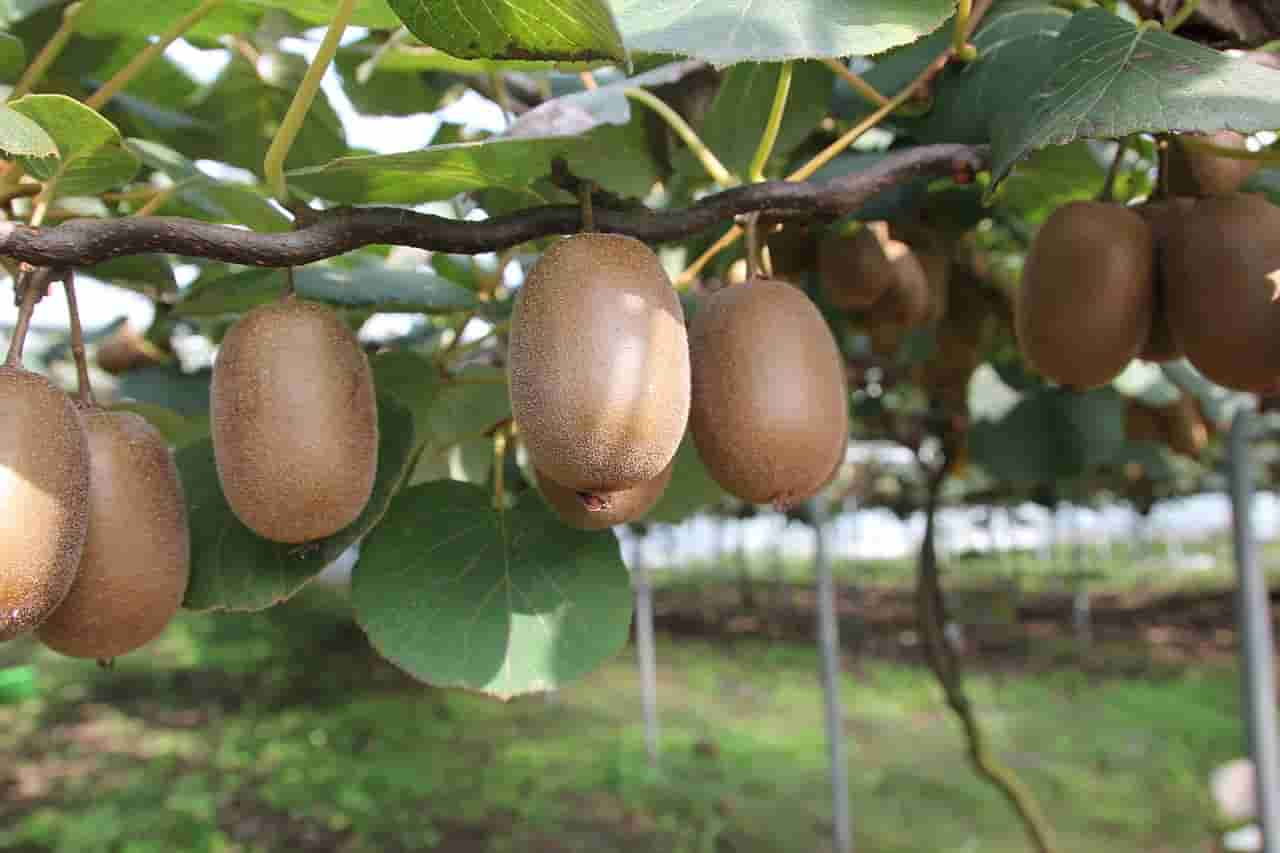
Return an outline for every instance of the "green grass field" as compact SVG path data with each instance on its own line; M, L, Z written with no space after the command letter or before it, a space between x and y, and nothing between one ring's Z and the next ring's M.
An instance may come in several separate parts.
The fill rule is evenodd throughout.
M720 642L661 640L659 653L664 763L650 770L644 757L636 675L630 649L585 681L555 696L506 703L414 685L372 655L336 595L318 589L264 615L184 615L151 650L120 661L111 671L37 652L37 698L0 708L0 851L449 851L650 851L704 853L825 850L830 818L816 653L810 648L740 640ZM1205 785L1208 771L1241 751L1236 676L1226 668L1192 668L1139 680L1093 680L1070 670L1032 677L972 675L970 689L1002 758L1023 774L1047 807L1065 851L1208 851L1214 820ZM1004 801L969 772L957 728L925 670L865 661L848 663L843 692L857 840L861 851L1020 851L1028 848Z

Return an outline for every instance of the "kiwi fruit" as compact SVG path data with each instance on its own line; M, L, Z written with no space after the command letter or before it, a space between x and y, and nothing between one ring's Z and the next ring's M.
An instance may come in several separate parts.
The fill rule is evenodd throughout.
M1074 390L1085 390L1105 385L1121 372L1146 344L1151 326L1155 251L1152 229L1141 215L1121 205L1091 201L1075 201L1057 208L1037 232L1027 256L1015 305L1015 327L1018 344L1025 359L1044 376Z
M1221 147L1247 151L1247 137L1233 131L1223 130L1212 134L1187 134L1174 137L1169 149L1168 166L1168 180L1170 192L1177 196L1220 196L1234 194L1260 166L1260 162L1222 156L1186 145L1183 141L1185 137L1194 137Z
M1228 388L1267 394L1280 389L1280 344L1275 337L1280 325L1280 304L1276 303L1280 285L1280 209L1258 195L1239 195L1200 199L1172 227L1161 251L1169 325L1191 363L1210 380Z
M569 490L591 494L616 492L657 478L673 459L687 425L690 401L690 360L683 308L656 255L642 242L620 234L582 233L558 241L536 262L517 294L510 329L508 359L509 389L513 415L533 467Z
M139 648L159 635L178 611L187 586L190 559L189 538L184 495L172 454L160 433L142 417L134 413L93 410L83 416L88 441L90 473L88 535L75 581L63 602L37 630L37 637L48 647L66 656L108 660Z
M210 393L210 426L219 481L230 508L239 520L261 537L283 543L303 543L331 535L353 522L365 508L374 485L379 437L374 383L368 361L351 330L331 308L291 296L253 309L238 320L224 336L213 370Z
M915 252L905 243L891 239L884 246L885 255L894 272L893 280L890 286L869 312L877 319L881 319L910 328L919 326L927 322L931 313L932 291L927 272Z
M775 277L794 282L801 282L805 275L817 265L818 238L813 227L806 223L788 223L767 236L766 240L772 272Z
M698 453L711 475L724 490L748 503L770 503L785 509L813 495L832 477L844 455L848 434L848 397L844 362L830 329L817 308L802 291L780 280L757 278L715 292L695 314L690 329L693 387L690 427Z
M577 529L595 531L640 519L656 504L670 482L675 462L674 458L656 478L619 491L603 493L591 493L579 492L560 485L540 471L536 472L537 485L544 499L565 523Z
M887 254L885 247L889 240L887 222L866 222L851 234L843 233L831 233L819 242L817 264L819 283L824 297L831 306L841 310L855 310L869 308L874 305L894 286L898 273Z
M0 475L3 479L5 511L0 519L0 642L30 632L43 623L66 596L75 579L87 533L90 470L83 418L68 397L45 378L13 366L2 366L0 374Z
M99 367L104 371L113 375L118 375L141 368L163 364L167 360L165 354L130 325L125 324L118 329L97 346L94 357Z
M1144 361L1163 362L1181 358L1183 353L1175 338L1169 325L1161 251L1174 224L1188 212L1195 200L1185 197L1172 197L1161 201L1144 204L1134 208L1151 226L1155 250L1154 261L1152 318L1148 338L1139 355Z

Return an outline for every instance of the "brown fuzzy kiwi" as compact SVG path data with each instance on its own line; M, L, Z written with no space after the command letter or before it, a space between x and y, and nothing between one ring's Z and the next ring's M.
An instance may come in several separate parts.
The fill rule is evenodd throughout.
M1220 196L1234 194L1260 167L1260 162L1217 155L1185 144L1184 137L1199 139L1221 147L1242 150L1247 150L1246 136L1229 130L1224 130L1211 134L1188 134L1175 136L1169 148L1168 169L1169 191L1176 196Z
M1232 389L1268 393L1280 389L1280 345L1275 334L1280 327L1280 209L1258 195L1240 195L1201 199L1173 227L1161 255L1166 287L1167 309L1171 329L1193 365L1210 380Z
M805 275L817 266L818 238L814 228L805 223L788 223L767 236L766 240L772 270L774 277L794 282L802 281Z
M1152 315L1154 246L1152 230L1143 217L1122 205L1080 200L1057 208L1037 233L1027 257L1015 306L1015 329L1022 356L1044 376L1079 391L1111 382L1141 350L1148 338Z
M588 493L615 492L656 478L673 459L687 425L690 399L690 368L687 332L682 307L656 255L643 243L628 236L585 232L556 242L538 261L517 294L509 337L509 387L513 414L533 465L565 488Z
M1139 357L1147 361L1162 362L1182 358L1183 352L1169 325L1163 268L1161 253L1171 230L1180 218L1186 215L1194 203L1193 199L1185 197L1173 197L1161 201L1148 203L1134 208L1151 226L1155 250L1154 263L1152 317L1150 331Z
M787 507L811 496L830 479L844 455L848 433L848 398L844 360L822 315L803 292L785 282L759 278L716 292L695 314L690 333L693 370L693 402L689 424L700 458L723 489L745 501Z
M838 233L830 234L819 242L817 265L820 286L824 296L831 306L843 310L865 309L875 305L894 284L897 273L884 248L889 240L887 222L867 222L851 234Z
M900 241L890 239L884 246L885 255L894 272L894 278L891 285L869 312L873 317L910 328L920 326L927 322L931 313L932 296L930 283L925 269L918 257L908 245Z
M48 647L67 656L92 659L110 659L142 647L160 634L180 608L189 577L189 537L184 494L170 449L161 434L143 418L135 413L94 410L84 414L90 461L89 530L76 580L62 603L37 630L37 637Z
M64 599L76 576L87 532L90 468L83 419L69 398L43 377L15 367L0 367L0 483L5 510L0 520L0 642L31 631L42 623Z
M99 344L95 350L94 359L102 370L113 375L117 375L145 367L163 364L166 359L164 353L131 326L125 324Z
M560 518L571 527L591 531L600 530L640 519L655 505L669 484L675 462L674 457L672 461L656 478L619 491L602 493L579 492L562 486L540 471L536 471L537 485L543 497Z
M351 330L333 310L323 305L291 297L252 309L233 325L223 340L213 370L210 395L210 425L220 484L234 515L261 537L284 543L301 543L329 536L357 519L370 498L375 478L379 437L374 384L368 361Z

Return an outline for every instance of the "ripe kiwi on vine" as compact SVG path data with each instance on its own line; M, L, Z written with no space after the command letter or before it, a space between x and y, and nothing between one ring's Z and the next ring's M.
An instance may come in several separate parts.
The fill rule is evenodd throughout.
M329 307L292 296L252 309L237 321L223 338L213 369L210 393L210 427L219 482L230 507L239 520L262 538L296 545L329 536L353 522L367 506L375 480L379 434L374 384L368 361L348 325Z
M42 376L21 367L22 350L33 309L45 285L36 283L33 276L24 276L26 286L7 359L0 369L0 480L6 510L0 522L0 642L33 631L49 617L70 591L80 564L88 526L90 471L87 439L82 415L67 395Z
M1027 256L1015 305L1015 326L1019 347L1027 361L1045 377L1078 391L1098 387L1112 381L1141 350L1148 339L1152 319L1154 248L1152 229L1141 215L1121 205L1095 201L1073 201L1058 208L1038 230Z
M1280 391L1280 345L1275 338L1280 322L1280 209L1259 195L1241 194L1197 200L1185 215L1176 219L1161 253L1169 322L1173 333L1193 365L1209 379L1228 388L1261 393Z
M1183 134L1174 136L1169 146L1168 165L1168 183L1171 194L1178 196L1221 196L1233 194L1256 172L1261 165L1258 161L1224 156L1198 147L1194 144L1198 139L1223 148L1247 151L1247 138L1241 134L1227 129L1210 134Z
M818 245L817 267L820 287L823 295L831 306L843 310L867 309L874 305L895 285L898 273L885 250L889 240L888 222L875 221L860 224L854 231L837 230L823 238Z
M189 578L190 549L185 500L178 472L167 442L143 417L133 413L92 409L83 415L88 441L90 470L88 535L76 577L67 596L36 632L41 643L62 654L78 658L110 659L140 648L160 634L180 608Z
M619 492L657 479L672 461L687 426L690 401L690 356L683 309L656 255L643 242L627 236L587 232L560 239L537 261L517 293L509 336L508 375L512 413L530 460L540 474L572 492L593 496Z
M825 319L800 289L781 281L756 277L714 293L694 316L690 332L693 375L693 401L689 423L696 448L709 473L727 492L749 503L769 503L785 509L813 495L830 480L844 457L848 432L848 397L844 361Z

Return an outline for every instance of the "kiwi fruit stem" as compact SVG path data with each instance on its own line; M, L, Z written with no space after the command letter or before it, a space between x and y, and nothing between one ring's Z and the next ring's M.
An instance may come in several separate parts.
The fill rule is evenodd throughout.
M25 274L17 285L21 291L19 312L5 362L6 366L17 368L21 367L23 349L36 303L42 296L43 283L37 282L36 272L32 271Z
M90 380L82 329L75 291L74 271L68 270L63 280L68 306L71 340L71 349L77 372L78 384L78 402L84 407L94 407L95 401Z

